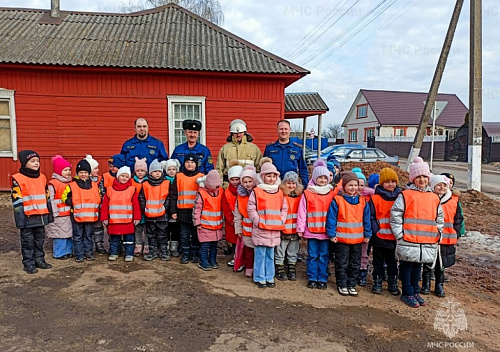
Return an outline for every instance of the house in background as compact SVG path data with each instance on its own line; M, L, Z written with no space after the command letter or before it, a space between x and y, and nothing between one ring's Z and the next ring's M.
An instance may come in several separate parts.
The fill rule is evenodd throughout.
M345 130L345 143L354 143L368 145L370 140L374 142L374 146L378 147L389 154L397 154L401 156L407 156L413 142L424 108L424 104L427 98L427 93L393 91L373 90L367 90L360 90L342 124ZM455 94L438 94L436 98L437 116L435 123L435 135L434 158L439 159L444 159L444 142L454 137L458 129L464 122L468 109ZM427 159L430 155L430 146L432 123L432 117L428 124L426 135L420 155Z
M228 127L231 120L238 118L245 120L256 144L263 150L266 143L276 139L275 123L285 117L285 88L306 75L309 71L268 52L176 5L170 4L158 8L129 14L94 13L8 8L0 8L0 139L0 189L8 189L11 175L20 167L16 162L18 150L33 149L41 154L41 169L48 177L52 174L51 156L61 154L74 164L87 154L92 154L100 163L102 172L106 171L108 156L119 153L123 142L134 135L133 122L140 116L148 119L151 135L163 140L169 152L184 140L181 122L185 119L199 119L203 124L200 140L211 149L214 159L229 133Z

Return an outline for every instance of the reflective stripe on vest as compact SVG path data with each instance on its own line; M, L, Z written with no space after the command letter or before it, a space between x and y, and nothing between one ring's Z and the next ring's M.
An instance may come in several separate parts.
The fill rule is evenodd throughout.
M259 228L264 230L275 231L280 231L284 229L284 223L281 216L281 210L283 206L283 200L284 196L281 190L275 193L269 193L259 188L255 188L254 190L256 202L257 212L259 215Z
M307 226L310 232L315 233L326 233L326 217L328 209L335 195L332 191L326 194L317 194L312 192L308 190L304 190L304 195L306 199L307 219Z
M176 176L176 180L178 193L177 203L177 207L181 209L192 209L194 206L196 196L198 188L198 184L196 183L196 179L204 175L202 173L198 173L197 175L189 177L182 173L178 173Z
M408 242L426 244L433 244L438 242L440 237L436 222L437 213L437 209L440 203L439 197L432 192L423 192L409 189L402 192L405 204L405 209L403 217L403 239Z
M248 210L247 208L248 204L249 196L244 196L238 195L237 198L238 206L238 210L242 216L242 225L243 235L250 237L252 236L252 232L253 224L251 220L248 215Z
M456 244L458 239L458 235L453 226L455 217L458 207L458 197L453 196L447 201L441 205L444 215L444 223L443 232L440 244L447 245L452 245Z
M390 217L392 205L394 204L395 200L393 201L384 200L379 194L374 194L371 198L375 211L375 217L377 221L379 226L379 230L376 234L376 236L383 240L390 240L395 241L395 238L392 232L390 225Z
M104 180L103 183L104 188L111 188L116 178L112 176L109 172L105 172L107 173L104 173L102 177L103 177Z
M60 217L69 216L71 213L71 207L63 202L62 201L62 195L68 184L69 183L64 183L56 179L49 180L49 184L53 186L55 191L54 199L54 203L56 204L58 212L58 216Z
M99 207L101 200L97 184L95 182L91 182L92 187L89 189L83 189L79 187L75 181L71 181L69 185L71 190L72 195L73 211L73 215L76 222L94 222L98 220Z
M233 194L229 189L229 186L224 192L225 196L230 208L234 215L237 195Z
M285 196L286 202L287 200L288 210L287 215L285 223L285 227L283 231L284 234L293 234L297 233L296 229L297 223L297 215L300 202L300 197L293 197Z
M132 200L134 195L136 191L135 187L130 186L126 189L121 191L116 190L112 187L107 189L106 194L109 200L109 224L127 224L133 222L133 205Z
M338 242L348 244L358 244L363 242L364 236L363 216L366 202L363 197L359 197L359 203L355 205L350 203L342 196L337 195L334 198L338 206L337 223L336 235Z
M213 230L218 230L222 229L223 225L222 199L223 193L220 188L216 197L208 193L206 190L200 189L199 192L201 197L203 201L203 205L201 215L201 227L206 229Z
M164 180L160 185L156 186L151 185L150 182L146 181L143 184L143 188L144 194L146 201L145 211L144 212L145 216L151 218L163 216L166 212L164 205L165 201L168 196L169 192L170 182L169 180Z
M23 210L26 216L49 214L49 210L47 206L47 197L46 188L47 182L46 177L42 174L36 178L30 178L19 173L17 173L12 176L16 181L20 187L22 198Z

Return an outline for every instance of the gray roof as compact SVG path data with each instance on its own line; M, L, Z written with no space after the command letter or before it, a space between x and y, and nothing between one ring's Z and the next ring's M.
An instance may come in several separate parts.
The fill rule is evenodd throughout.
M489 137L498 136L500 136L500 122L482 122L483 127L486 131Z
M285 112L308 111L329 111L328 107L319 94L320 93L285 93Z
M127 14L68 12L61 11L61 17L55 20L50 17L50 10L0 8L0 63L12 63L79 66L170 69L227 72L278 74L308 74L308 71L252 44L177 5L169 4L155 9Z

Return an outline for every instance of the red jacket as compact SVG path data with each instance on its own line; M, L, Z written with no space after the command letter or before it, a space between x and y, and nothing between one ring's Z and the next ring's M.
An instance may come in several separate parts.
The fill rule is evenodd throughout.
M134 234L135 228L133 222L125 224L108 224L107 229L109 235L119 235ZM102 221L109 220L109 198L107 192L103 198L100 219ZM135 192L132 198L133 212L133 220L141 220L141 212L137 194ZM128 186L133 187L132 183L130 180L125 184L121 184L115 179L112 186L114 190L120 191L125 190Z
M235 205L235 201L231 206L229 203L225 193L224 193L222 201L222 205L225 221L225 240L233 244L237 244L237 237L235 233L234 222L234 215L232 209ZM229 183L228 189L235 198L237 197L237 189Z

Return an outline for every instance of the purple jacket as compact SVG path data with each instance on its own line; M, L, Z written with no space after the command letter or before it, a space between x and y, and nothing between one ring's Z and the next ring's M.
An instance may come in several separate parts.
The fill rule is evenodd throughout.
M223 227L219 230L212 230L201 227L201 214L203 206L203 201L201 196L199 192L197 192L195 203L193 210L192 216L193 220L193 225L197 227L198 238L200 242L209 242L218 241L222 239L223 233ZM208 193L212 195L216 195L220 192L222 192L222 188L220 188L214 192L209 191L206 189Z

